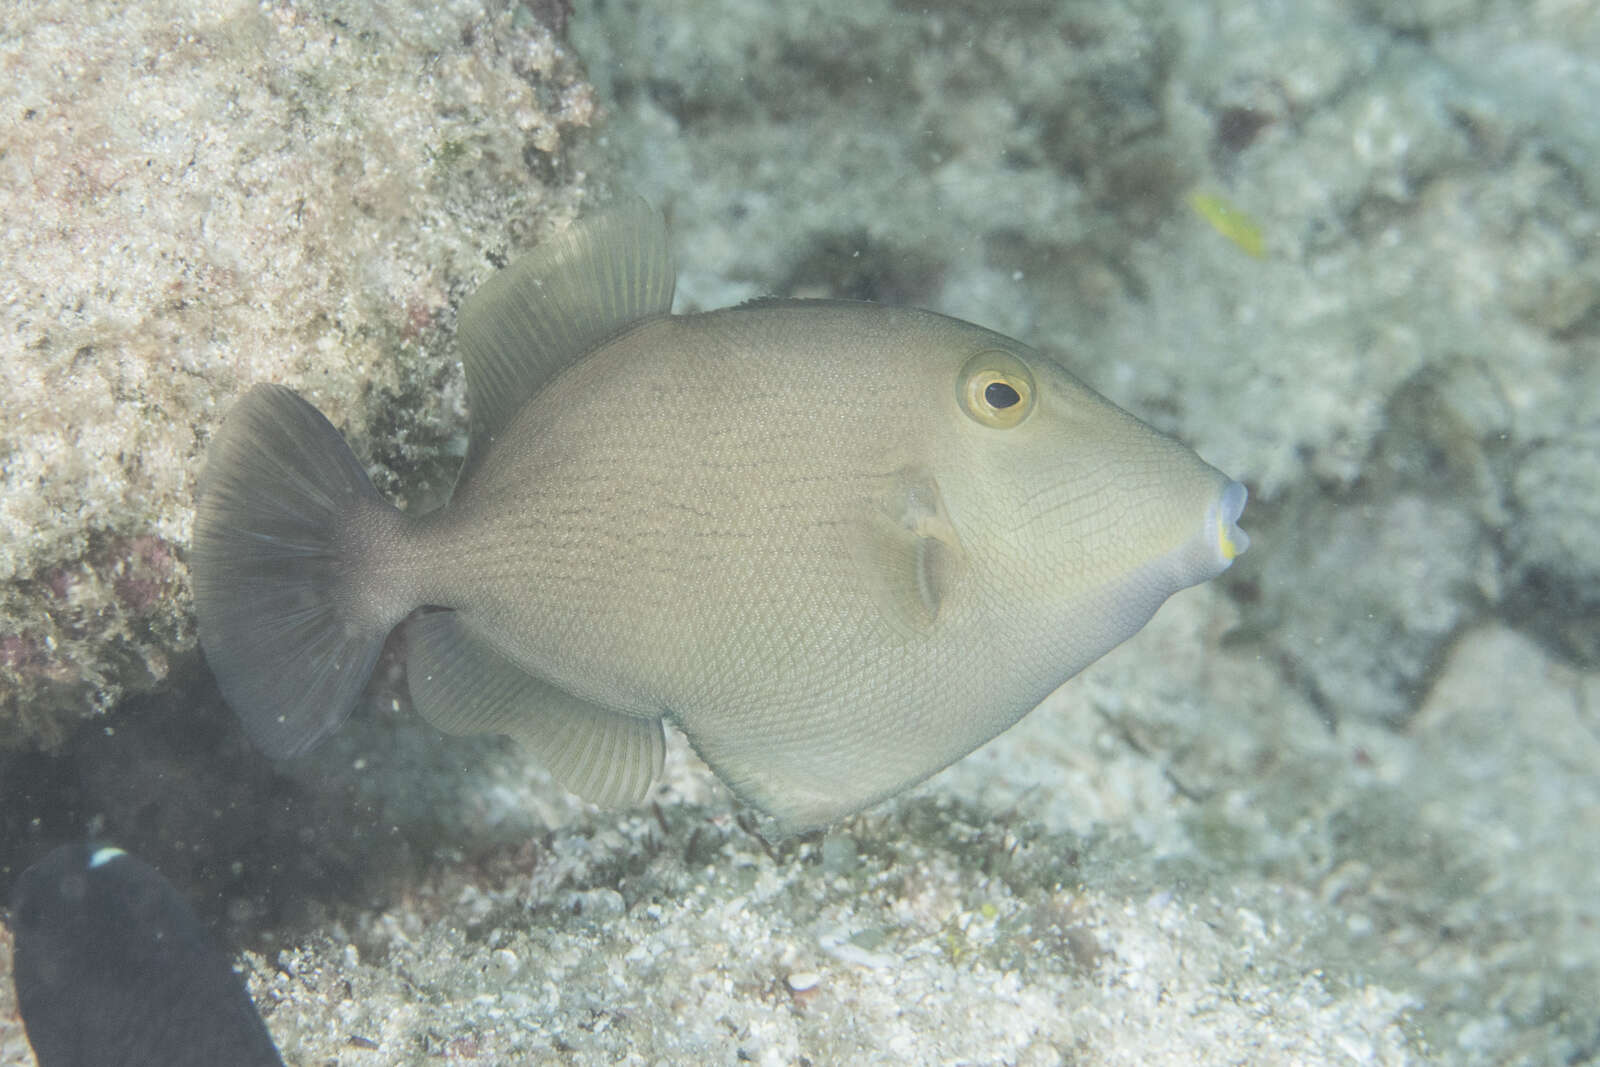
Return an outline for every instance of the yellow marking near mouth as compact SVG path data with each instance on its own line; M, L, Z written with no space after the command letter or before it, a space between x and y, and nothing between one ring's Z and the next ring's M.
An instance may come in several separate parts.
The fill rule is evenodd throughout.
M1236 541L1231 536L1229 526L1219 523L1218 530L1218 548L1224 560L1231 562L1241 553Z

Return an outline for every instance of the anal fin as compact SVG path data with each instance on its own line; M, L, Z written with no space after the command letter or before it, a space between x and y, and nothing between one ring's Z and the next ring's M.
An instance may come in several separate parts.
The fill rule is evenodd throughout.
M618 712L579 698L524 671L471 630L456 612L445 611L422 614L407 623L407 674L414 705L429 722L448 734L497 733L511 736L533 753L565 788L588 801L608 808L640 803L662 771L665 749L663 721Z

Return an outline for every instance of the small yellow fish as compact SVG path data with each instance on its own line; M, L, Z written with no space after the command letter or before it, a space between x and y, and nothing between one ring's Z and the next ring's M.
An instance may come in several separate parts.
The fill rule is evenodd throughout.
M407 674L416 708L446 732L500 732L519 738L573 793L603 804L638 802L660 772L668 721L735 792L790 831L829 823L912 786L1006 729L1082 668L1138 630L1170 593L1218 575L1249 542L1237 525L1246 489L1092 391L1040 353L987 329L926 311L838 301L763 300L700 314L670 314L674 281L664 224L646 204L632 200L579 224L490 279L462 309L460 335L471 409L469 450L450 505L415 517L383 501L335 429L293 391L264 384L245 395L215 436L203 478L191 558L202 644L227 699L267 754L298 754L338 727L360 694L389 631L421 606L407 625Z
M1251 257L1259 259L1265 257L1265 238L1260 224L1252 217L1219 195L1196 191L1187 198L1191 208L1215 230Z

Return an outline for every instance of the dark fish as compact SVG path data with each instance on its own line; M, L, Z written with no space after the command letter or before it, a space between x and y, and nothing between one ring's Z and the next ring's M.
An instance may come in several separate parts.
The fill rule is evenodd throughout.
M208 940L205 930L182 895L157 870L115 847L71 843L58 848L22 874L13 890L10 921L15 935L14 974L17 998L25 1028L41 1067L284 1067L272 1040L237 974Z

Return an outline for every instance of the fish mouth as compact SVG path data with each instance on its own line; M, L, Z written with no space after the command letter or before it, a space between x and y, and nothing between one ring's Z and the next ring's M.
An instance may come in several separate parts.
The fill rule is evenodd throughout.
M1214 503L1208 525L1214 532L1214 544L1221 563L1224 568L1249 548L1250 538L1237 524L1248 499L1248 490L1241 482L1230 480Z

